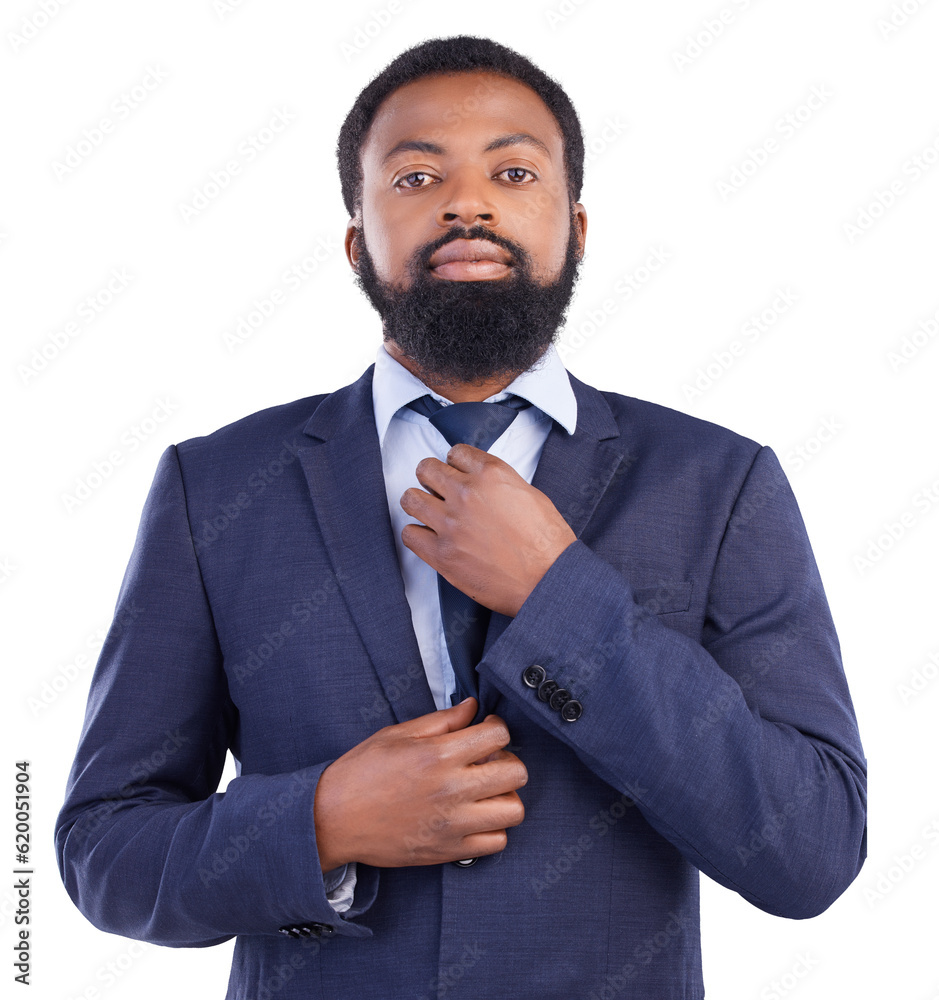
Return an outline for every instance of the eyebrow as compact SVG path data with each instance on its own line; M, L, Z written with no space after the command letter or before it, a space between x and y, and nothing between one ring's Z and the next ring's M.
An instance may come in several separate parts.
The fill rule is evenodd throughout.
M535 147L550 159L551 155L549 150L545 143L528 133L517 132L500 136L493 140L485 147L484 152L489 152L515 145L527 145ZM436 143L420 140L405 140L393 147L384 157L383 164L399 153L411 151L425 153L433 155L444 155L445 149Z

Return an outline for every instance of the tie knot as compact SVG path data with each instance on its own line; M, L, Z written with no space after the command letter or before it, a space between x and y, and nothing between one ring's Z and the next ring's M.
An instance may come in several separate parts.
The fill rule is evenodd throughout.
M428 394L406 405L412 409L426 416L450 444L465 443L487 451L513 421L518 411L531 406L529 402L516 395L510 395L508 399L496 402L472 402L456 403L445 406Z

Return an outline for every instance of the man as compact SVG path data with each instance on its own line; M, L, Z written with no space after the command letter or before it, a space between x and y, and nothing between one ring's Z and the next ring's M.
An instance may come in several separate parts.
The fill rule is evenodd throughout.
M588 387L565 372L553 347L585 246L586 214L579 200L584 148L575 111L559 86L517 53L482 38L437 39L403 53L363 91L341 130L338 154L349 221L346 250L361 285L382 316L385 340L376 363L352 386L264 411L164 452L90 693L87 718L56 835L62 877L77 906L101 929L172 946L207 946L237 935L229 997L702 998L698 870L770 913L799 919L823 912L856 876L865 856L865 762L829 611L796 504L773 452L731 432L661 407ZM227 749L238 761L238 778L216 793Z

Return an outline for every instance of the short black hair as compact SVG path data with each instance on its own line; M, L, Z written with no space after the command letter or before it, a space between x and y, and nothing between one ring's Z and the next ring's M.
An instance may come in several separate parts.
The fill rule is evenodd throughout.
M558 83L521 54L488 38L461 35L428 40L403 52L384 68L360 93L341 127L336 151L343 199L350 216L354 216L362 193L363 177L360 154L377 109L388 96L404 85L426 76L478 71L488 71L514 79L528 86L540 97L556 119L563 139L564 163L571 204L579 201L583 181L584 143L580 121L570 98Z

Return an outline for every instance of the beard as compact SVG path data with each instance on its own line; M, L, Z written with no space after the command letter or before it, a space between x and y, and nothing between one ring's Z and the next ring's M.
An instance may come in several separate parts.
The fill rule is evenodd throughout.
M543 285L533 278L531 256L524 248L481 225L450 231L413 254L406 265L411 285L401 290L379 279L362 231L356 281L383 320L384 340L392 340L414 365L423 381L438 384L478 384L495 379L510 380L534 366L558 334L571 299L580 264L575 217L572 213L565 262L556 281ZM439 279L431 273L428 261L440 247L456 239L484 239L507 250L513 259L510 274L502 279L466 281Z

